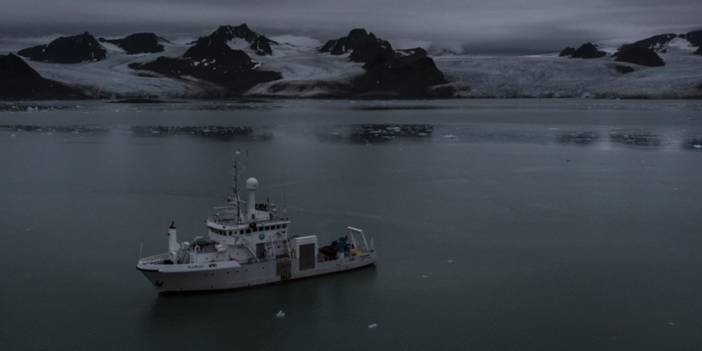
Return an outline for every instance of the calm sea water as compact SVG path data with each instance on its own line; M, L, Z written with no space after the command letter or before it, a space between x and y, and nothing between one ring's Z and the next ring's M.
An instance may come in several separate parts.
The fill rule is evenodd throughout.
M469 350L694 350L702 344L702 102L648 101L489 101L392 102L290 101L133 105L93 103L42 105L39 111L0 112L0 265L0 350L10 350ZM203 222L213 206L221 204L231 185L231 160L236 149L241 151L246 174L260 179L260 195L288 208L296 234L319 234L324 241L333 239L348 225L360 226L373 236L380 257L376 268L247 290L177 296L159 296L134 267L142 244L144 255L165 251L167 225L175 219L181 241L204 232ZM276 319L279 309L287 315Z

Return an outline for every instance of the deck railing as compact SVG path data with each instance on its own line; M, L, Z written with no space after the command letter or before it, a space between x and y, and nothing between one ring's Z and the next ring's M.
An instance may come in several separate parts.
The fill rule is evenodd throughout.
M163 261L171 259L171 257L169 253L163 253L165 254L160 254L143 258L140 258L138 262L140 264L153 264L163 262Z

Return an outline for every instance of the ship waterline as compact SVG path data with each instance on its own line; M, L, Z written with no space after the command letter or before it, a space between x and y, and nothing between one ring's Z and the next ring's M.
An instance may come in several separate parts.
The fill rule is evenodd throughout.
M370 266L375 264L376 258L375 252L370 252L359 256L341 257L335 260L318 262L313 269L300 270L299 260L295 260L287 257L263 262L244 265L221 263L198 264L188 265L182 270L176 270L160 269L150 264L141 262L137 267L149 281L151 281L159 293L195 291L224 290L242 288L275 283L284 281L304 278L356 269Z

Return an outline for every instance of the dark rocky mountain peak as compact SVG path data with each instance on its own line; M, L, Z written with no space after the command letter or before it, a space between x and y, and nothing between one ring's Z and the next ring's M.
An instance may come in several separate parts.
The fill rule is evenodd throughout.
M114 44L126 51L127 54L155 53L164 51L164 47L161 43L167 43L169 41L152 33L135 33L119 39L108 39L100 38L100 42L106 42Z
M366 30L357 28L350 31L348 35L335 40L330 40L321 47L320 52L327 52L333 55L342 55L351 52L350 59L355 62L362 62L367 64L371 64L375 62L383 62L393 58L395 54L394 50L389 42L378 38L372 33L367 32Z
M649 49L662 53L667 52L667 45L673 40L677 38L685 39L694 47L702 47L702 30L695 30L697 31L692 31L682 34L666 33L657 35L647 38L629 44L621 45L620 50L633 46Z
M247 54L240 50L235 50L230 48L225 41L215 37L208 36L199 38L192 47L191 47L184 53L183 57L192 59L196 61L211 61L211 63L219 65L225 65L230 68L241 69L251 69L255 64Z
M589 42L584 44L583 44L572 53L571 56L573 58L578 58L589 59L598 58L606 56L606 52L599 50L596 45Z
M364 63L365 73L352 81L353 93L360 95L410 97L420 97L429 95L429 87L447 82L442 72L438 70L433 60L427 55L427 51L421 48L408 49L395 51L389 42L381 39L363 29L352 29L347 36L328 41L319 51L336 55L341 55L350 52L349 58L351 61Z
M86 98L86 95L81 91L61 83L43 78L40 74L28 65L23 59L16 55L12 54L0 55L0 100L50 99L79 99Z
M97 61L106 58L106 49L90 34L86 31L85 33L73 36L65 37L61 37L45 45L40 45L20 50L18 54L31 60L56 63L77 63L87 61Z
M665 33L667 34L662 34L643 39L630 44L623 45L620 49L631 46L634 46L648 49L660 52L665 52L667 44L674 39L683 36L671 33Z
M238 26L224 25L218 27L211 35L214 36L222 36L227 40L231 40L237 38L245 39L248 43L252 41L260 35L250 29L246 23L244 23Z
M427 97L429 87L446 83L444 75L436 66L433 60L426 55L426 51L422 49L408 54L397 54L390 60L365 67L366 73L354 80L354 89L360 94L372 94L376 92L393 94L399 97Z
M223 25L219 27L212 33L208 36L214 39L224 41L225 43L231 40L237 39L242 39L249 43L252 50L258 55L272 55L272 49L271 45L278 43L258 33L251 30L245 22L239 26Z
M685 34L682 36L690 42L692 46L701 47L702 47L702 30L695 30L697 31L692 31Z
M695 30L697 31L692 31L685 34L684 33L684 38L688 40L692 46L695 46L699 48L693 53L697 55L702 55L702 30Z
M40 74L33 69L23 60L18 56L12 53L5 55L0 55L0 82L16 79L32 79L30 80L41 78Z
M593 44L589 42L583 44L576 49L572 47L567 47L562 50L558 55L562 57L579 58L588 59L598 58L606 56L606 52L600 50Z
M615 61L632 63L635 64L652 67L657 67L664 66L665 62L661 58L653 49L632 45L624 46L615 53Z

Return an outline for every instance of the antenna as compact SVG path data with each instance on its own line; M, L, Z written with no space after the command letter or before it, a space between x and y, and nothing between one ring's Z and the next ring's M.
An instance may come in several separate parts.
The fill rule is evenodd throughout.
M234 161L233 165L234 173L234 200L236 204L237 214L236 220L238 224L239 223L241 218L240 213L240 205L238 189L238 157L240 153L238 150L235 153Z
M245 152L245 161L244 168L249 175L253 173L250 172L250 165L249 161L250 161L249 156L249 152L248 148Z

